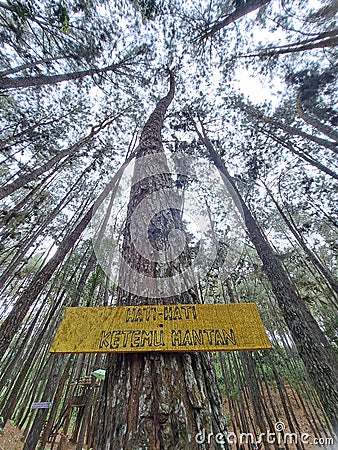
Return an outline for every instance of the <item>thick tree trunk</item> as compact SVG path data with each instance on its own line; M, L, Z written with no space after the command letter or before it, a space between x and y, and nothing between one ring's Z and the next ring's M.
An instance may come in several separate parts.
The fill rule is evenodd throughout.
M201 133L196 126L196 131L208 150L211 159L222 175L226 184L231 186L240 204L240 209L244 217L244 221L251 240L263 264L264 270L268 278L285 321L290 330L295 344L326 412L335 430L338 430L338 367L337 356L329 344L324 334L311 314L303 300L299 296L294 285L279 260L275 255L269 243L263 234L238 190L235 183L218 154L214 149L203 128Z
M111 450L122 449L126 450L147 449L157 450L174 449L178 450L219 449L227 448L226 439L218 437L219 444L215 438L216 433L226 433L226 423L211 356L207 353L162 353L144 354L129 354L109 355L102 402L98 444L98 450ZM137 206L147 196L170 185L171 180L169 168L165 173L156 174L134 184L131 191L123 242L123 258L135 269L155 279L159 278L162 268L158 262L150 261L137 253L131 239L130 224L131 216ZM134 175L140 170L138 159L148 155L163 153L161 131L165 113L174 95L174 76L170 72L170 89L168 95L159 102L144 127L139 146L135 151L136 157ZM125 289L119 289L118 304L125 305L175 303L189 303L196 302L197 295L191 290L175 297L157 298L143 297L129 293L125 285ZM167 242L169 232L175 228L183 229L180 217L176 210L170 210L167 205L161 205L165 209L156 215L157 233L152 242L155 248L163 248L163 243ZM182 261L175 260L176 267L171 263L166 264L166 268L171 274L182 267ZM196 441L196 435L204 430L206 434L205 442L200 435L201 444ZM155 225L150 224L148 231L153 238ZM215 433L210 443L206 442L208 433ZM187 261L188 253L182 259ZM121 273L121 279L125 277L125 273Z
M226 427L220 396L214 375L212 363L208 354L162 354L148 355L139 354L127 355L118 355L110 357L102 404L98 450L174 449L187 450L226 448L225 445L217 444L213 438L208 445L207 440L199 445L194 438L204 429L207 437L209 433L225 433Z

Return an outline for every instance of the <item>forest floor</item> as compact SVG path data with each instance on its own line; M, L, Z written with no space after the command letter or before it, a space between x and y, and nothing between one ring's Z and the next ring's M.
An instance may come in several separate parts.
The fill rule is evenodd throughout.
M21 439L22 439L22 433L20 429L14 426L9 422L8 422L5 427L2 434L0 434L0 450L19 450L23 449L24 444ZM75 450L77 445L68 443L67 450ZM45 449L50 449L50 445L47 445ZM54 444L54 450L56 447Z
M24 445L21 440L22 436L22 432L18 428L13 426L11 423L7 423L4 429L3 435L0 435L0 450L21 450ZM320 447L312 445L307 446L304 447L313 450L321 449L322 450L326 447L322 446ZM75 444L68 443L67 450L75 450L76 448ZM330 450L338 450L338 446L329 446ZM50 449L50 445L47 445L46 450ZM56 447L54 444L54 450Z
M0 450L19 450L23 448L23 442L21 441L22 433L19 429L15 427L9 422L8 422L5 427L2 434L0 434Z
M8 422L5 427L1 436L0 433L0 450L19 450L23 449L22 435L22 431ZM313 430L309 423L309 421L305 414L303 409L300 409L294 398L292 391L289 387L286 387L287 396L290 402L297 421L300 433L307 433L311 436L313 436ZM337 441L332 445L316 445L312 442L304 445L305 450L338 450L338 443ZM286 416L284 418L282 412L280 409L279 423L287 424ZM69 442L64 448L68 450L76 450L76 445ZM271 392L274 399L279 398L275 387L271 386ZM296 446L294 444L286 446L290 450L296 450ZM224 405L225 413L229 412L227 401ZM54 444L53 449L56 449L60 436L57 435L56 444ZM281 443L280 448L284 450L285 446ZM46 450L51 448L50 444L44 449ZM233 431L231 424L229 427L229 431ZM286 426L285 428L285 432L290 432ZM271 445L271 449L275 449L275 445Z
M8 422L5 427L2 436L0 433L0 450L19 450L23 449L24 444L21 439L22 437L22 433L19 429ZM67 450L76 450L76 445L68 443ZM50 449L50 445L47 445L45 450ZM55 444L53 448L56 448Z

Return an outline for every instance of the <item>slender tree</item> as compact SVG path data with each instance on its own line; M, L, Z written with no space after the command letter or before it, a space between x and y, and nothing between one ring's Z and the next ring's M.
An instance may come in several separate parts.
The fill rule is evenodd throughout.
M96 210L111 190L115 188L124 170L125 166L124 164L115 175L112 180L101 193L96 202L94 202L82 218L70 233L63 240L55 254L39 272L35 275L27 289L24 292L17 300L13 309L0 326L1 331L0 344L0 357L2 358L6 351L9 344L19 329L29 309L43 289L50 278L62 262L68 253L73 247L89 223Z
M243 212L244 221L251 240L257 252L263 263L264 270L267 275L281 311L290 330L296 346L317 391L326 412L335 430L338 428L338 366L337 355L331 347L325 335L316 322L303 300L298 294L296 289L257 223L222 160L214 148L208 137L202 122L201 121L202 131L195 125L195 129L209 153L211 159L233 191L235 192L239 202L239 206Z
M222 29L233 23L237 20L253 11L254 11L269 3L271 0L250 0L246 1L239 1L234 3L239 5L235 10L235 11L230 14L223 19L216 22L216 23L209 25L200 37L203 39L207 39L213 36Z
M317 49L329 47L336 47L338 44L338 29L321 33L314 37L304 40L303 40L290 44L278 46L273 46L263 49L256 53L252 53L247 55L238 55L241 57L261 57L259 58L276 56L284 54L288 54Z
M22 64L16 67L11 68L13 69L8 69L0 72L0 77L4 77L6 76L15 74L24 70L35 68L40 65L45 64L49 64L56 61L61 60L67 58L64 56L59 57L45 58L28 63Z
M289 150L290 152L309 164L314 167L333 178L338 180L338 174L322 163L309 154L306 150L302 149L298 146L296 144L292 144L289 140L284 139L276 135L272 130L268 130L261 128L257 129L265 135L269 137L283 148L283 147Z
M293 136L298 136L315 143L318 145L326 148L337 154L338 154L338 143L333 141L328 140L305 132L299 128L291 126L264 115L262 113L251 107L242 106L243 108L250 116L254 117L260 121L264 122L284 131Z
M66 81L81 79L88 76L92 76L98 74L105 74L110 72L115 73L123 72L128 69L129 66L133 65L136 56L140 54L145 48L139 48L135 53L128 55L118 62L102 68L93 68L69 73L53 75L42 75L30 77L29 76L19 77L12 77L0 76L0 90L17 89L38 86L54 85L61 82Z
M94 136L95 136L101 131L113 123L123 112L122 112L111 118L107 118L98 125L93 127L89 134L76 143L61 151L40 167L37 167L30 171L20 176L0 189L0 200L11 194L32 181L36 180L41 175L47 172L54 167L61 161L68 156L72 158L76 157L77 151L90 142Z

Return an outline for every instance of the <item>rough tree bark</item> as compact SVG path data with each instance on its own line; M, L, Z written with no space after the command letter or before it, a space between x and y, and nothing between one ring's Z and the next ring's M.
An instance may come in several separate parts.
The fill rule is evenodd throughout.
M205 428L206 433L226 433L226 424L220 396L210 353L139 353L129 354L109 355L107 365L107 376L104 387L98 441L98 450L174 449L178 450L221 449L228 448L226 443L218 443L213 439L208 443L197 444L195 436ZM153 175L135 183L131 190L124 235L123 250L123 258L137 270L158 280L164 264L170 273L180 273L183 264L188 262L188 252L171 263L160 263L147 260L137 253L131 240L130 225L131 216L142 200L147 196L170 185L172 181L168 172ZM134 175L139 170L138 159L146 155L163 154L161 131L166 111L174 96L174 75L170 71L170 90L166 97L160 100L144 127L138 148L133 152L136 157ZM180 213L163 205L165 209L156 215L156 225L150 221L148 232L153 246L157 249L165 248L168 243L168 235L174 228L183 230ZM142 297L120 289L118 295L118 304L123 305L156 304L179 303L184 304L199 301L193 289L173 297L156 298Z

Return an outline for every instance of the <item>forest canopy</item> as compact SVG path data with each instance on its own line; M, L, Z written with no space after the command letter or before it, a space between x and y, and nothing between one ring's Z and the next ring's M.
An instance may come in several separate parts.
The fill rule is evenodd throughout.
M299 430L330 439L338 429L338 353L337 166L338 141L337 62L338 28L336 2L325 0L171 0L41 0L0 0L0 177L0 356L0 418L4 424L10 420L24 433L24 450L42 448L69 437L79 450L87 449L148 448L198 448L191 436L204 429L224 433L251 432L255 438L281 420L289 432ZM268 351L173 355L160 354L156 366L152 357L102 354L52 355L48 352L66 307L84 307L178 303L236 303L255 302L273 349ZM146 197L155 212L136 246L130 243L145 219L134 212ZM160 291L159 284L193 266L178 289ZM121 255L144 279L132 284L121 268ZM31 403L49 400L51 409L32 411ZM175 193L170 201L153 194L162 189ZM97 370L106 370L105 382L90 375ZM284 448L308 448L298 442ZM144 398L144 404L134 407L135 398ZM145 241L152 243L151 252L146 254ZM150 288L149 277L156 279L156 288ZM170 254L170 265L160 254ZM123 428L119 442L113 440Z

